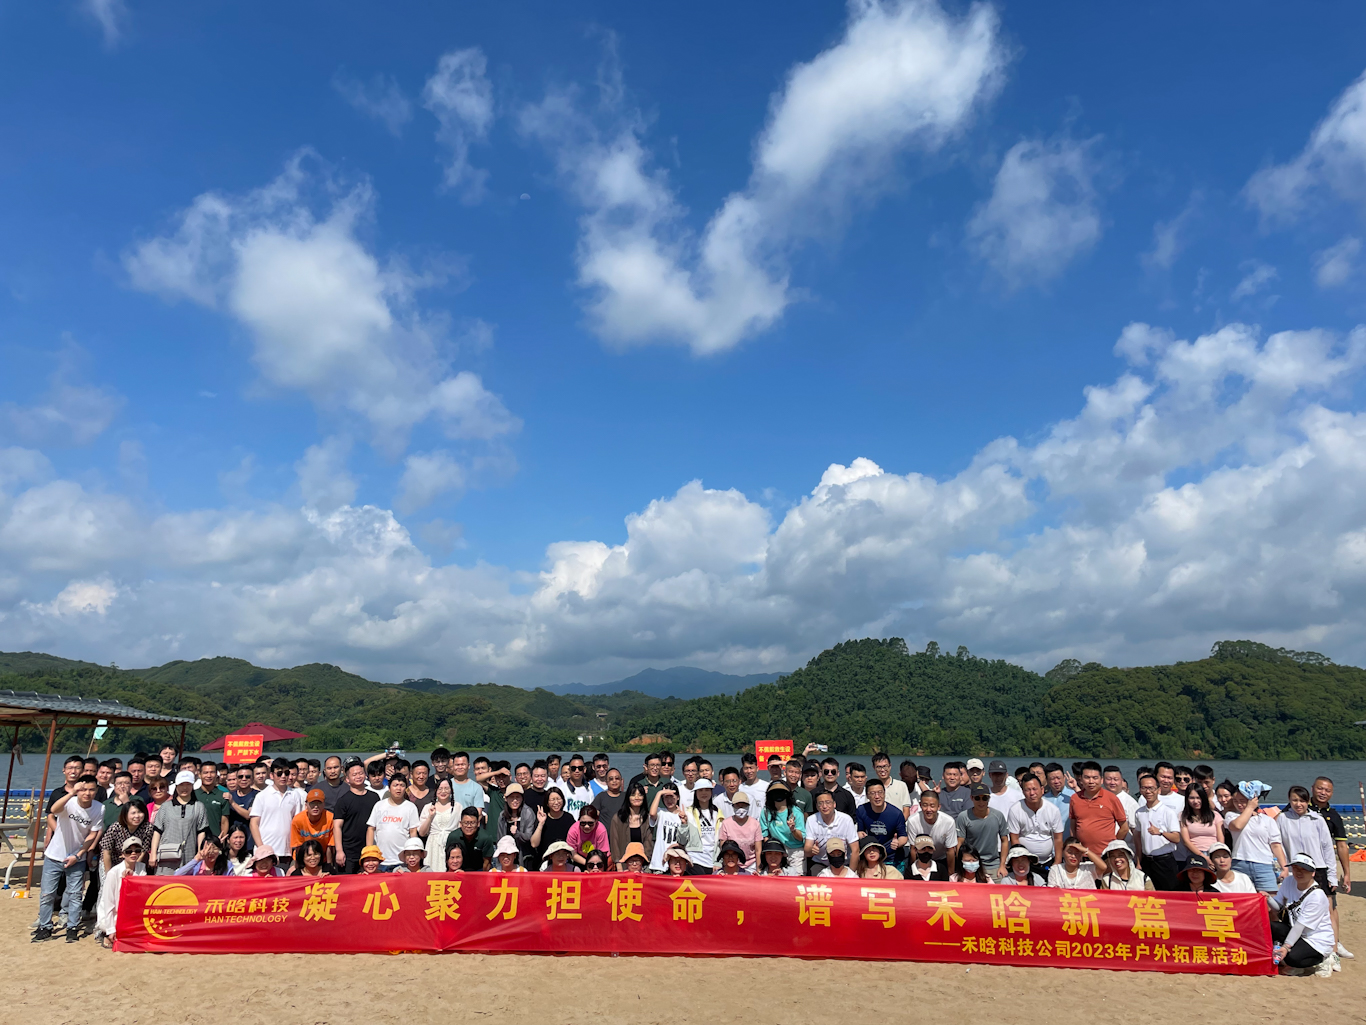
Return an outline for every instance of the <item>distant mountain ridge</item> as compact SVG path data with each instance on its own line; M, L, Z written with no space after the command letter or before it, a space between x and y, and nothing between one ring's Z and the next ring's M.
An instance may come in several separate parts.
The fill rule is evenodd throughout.
M684 666L662 669L647 668L625 679L594 685L575 683L551 685L543 688L556 693L593 697L629 691L657 698L676 698L684 700L708 696L737 694L753 686L775 682L785 675L781 673L734 675Z

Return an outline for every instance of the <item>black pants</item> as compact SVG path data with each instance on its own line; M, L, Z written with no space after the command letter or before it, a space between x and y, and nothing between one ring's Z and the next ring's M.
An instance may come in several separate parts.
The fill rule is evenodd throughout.
M1161 891L1174 891L1180 889L1176 859L1171 853L1162 855L1145 855L1142 860L1142 870L1153 882L1155 889Z
M1298 969L1313 968L1321 964L1325 956L1301 938L1285 954L1281 963L1289 967ZM1270 926L1273 940L1278 945L1283 943L1291 930L1292 923L1272 920Z

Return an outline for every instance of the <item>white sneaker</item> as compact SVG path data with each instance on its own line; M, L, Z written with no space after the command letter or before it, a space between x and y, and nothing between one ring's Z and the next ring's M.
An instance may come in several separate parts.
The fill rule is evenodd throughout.
M1340 958L1347 959L1354 959L1354 954L1346 948L1343 944L1339 942L1336 947L1336 953Z
M1321 978L1326 977L1331 977L1333 970L1332 958L1326 958L1315 967L1314 975Z
M1332 966L1332 972L1341 972L1341 959L1336 953L1331 956Z

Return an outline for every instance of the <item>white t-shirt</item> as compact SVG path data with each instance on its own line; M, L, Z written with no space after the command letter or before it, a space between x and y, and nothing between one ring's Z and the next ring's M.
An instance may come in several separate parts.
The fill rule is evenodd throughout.
M1002 794L991 793L989 800L990 807L1000 813L1002 817L1008 819L1010 809L1017 803L1023 800L1022 794L1017 790L1013 790L1008 787Z
M291 824L295 815L304 810L304 795L294 787L281 791L272 785L257 794L251 806L251 818L258 820L262 843L269 845L280 860L288 859L291 849Z
M1228 882L1216 879L1213 884L1215 890L1230 893L1256 893L1256 889L1249 876L1235 870L1232 874L1232 881Z
M45 860L59 862L78 854L90 833L103 830L103 804L95 800L89 808L81 808L74 796L69 798L63 808L55 814L56 824L51 841L45 849Z
M852 850L852 845L858 842L857 831L851 818L843 812L835 811L833 823L827 824L819 813L814 814L806 819L806 838L816 844L817 850L813 860L823 863L826 861L826 844L831 837L839 837L845 841L847 850Z
M1096 889L1096 877L1094 865L1088 861L1080 864L1075 877L1071 879L1067 878L1065 867L1062 863L1054 864L1049 871L1047 881L1048 887L1067 889Z
M1275 896L1285 908L1301 900L1299 905L1291 914L1292 927L1284 943L1288 949L1301 937L1312 947L1326 957L1334 953L1336 946L1336 938L1332 926L1328 898L1317 884L1312 884L1308 891L1300 891L1292 873L1281 884Z
M1124 791L1112 793L1124 806L1129 832L1124 841L1133 851L1137 851L1135 836L1135 829L1136 823L1135 814L1140 802Z
M419 825L420 817L413 802L405 800L397 806L387 797L377 803L372 810L366 824L375 829L374 842L380 849L383 856L383 865L400 864L402 850L411 835L410 831Z
M1011 806L1005 816L1008 831L1019 836L1021 844L1042 862L1051 862L1055 856L1055 837L1063 834L1064 828L1061 814L1056 806L1045 800L1037 811L1029 808L1025 801L1021 800Z
M912 841L919 835L928 835L935 841L934 857L941 860L947 858L947 850L957 846L958 842L956 824L952 817L941 811L933 824L927 823L922 810L911 817L907 822L906 829L908 838Z
M594 795L589 787L585 785L576 789L568 781L560 781L555 785L565 797L566 805L564 811L577 819L580 810L587 804L591 804Z
M1139 806L1134 813L1135 828L1142 846L1142 854L1150 856L1160 856L1174 853L1176 844L1162 836L1156 836L1149 833L1149 825L1154 826L1166 833L1179 832L1179 820L1177 812L1159 800L1155 807L1149 808L1146 802Z
M766 794L769 782L761 779L757 779L753 784L740 783L740 789L750 796L751 802L751 816L756 817L765 806Z
M665 869L664 856L667 848L678 841L687 829L680 815L660 807L652 823L654 830L654 842L650 865L651 870L661 872Z
M1232 824L1239 814L1231 811L1225 813L1226 834L1230 837L1230 845L1234 859L1253 863L1276 864L1276 858L1270 847L1271 843L1281 843L1280 830L1276 820L1258 810L1252 814L1243 830L1236 830Z
M843 788L853 796L855 800L856 807L860 807L868 803L868 799L866 791L866 786L862 793L855 792L849 784L844 784Z

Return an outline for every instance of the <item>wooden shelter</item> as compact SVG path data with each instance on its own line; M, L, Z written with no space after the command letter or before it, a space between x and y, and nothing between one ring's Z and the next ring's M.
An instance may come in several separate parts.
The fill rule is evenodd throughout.
M31 889L40 827L44 824L50 762L58 733L70 729L92 729L101 725L112 727L161 723L180 726L177 757L184 751L185 726L190 722L199 723L203 720L157 714L134 708L118 701L64 696L55 694L0 689L0 727L12 727L9 765L0 822L7 817L14 763L19 747L19 732L27 725L47 732L46 753L32 835L29 839L29 859L26 888Z

